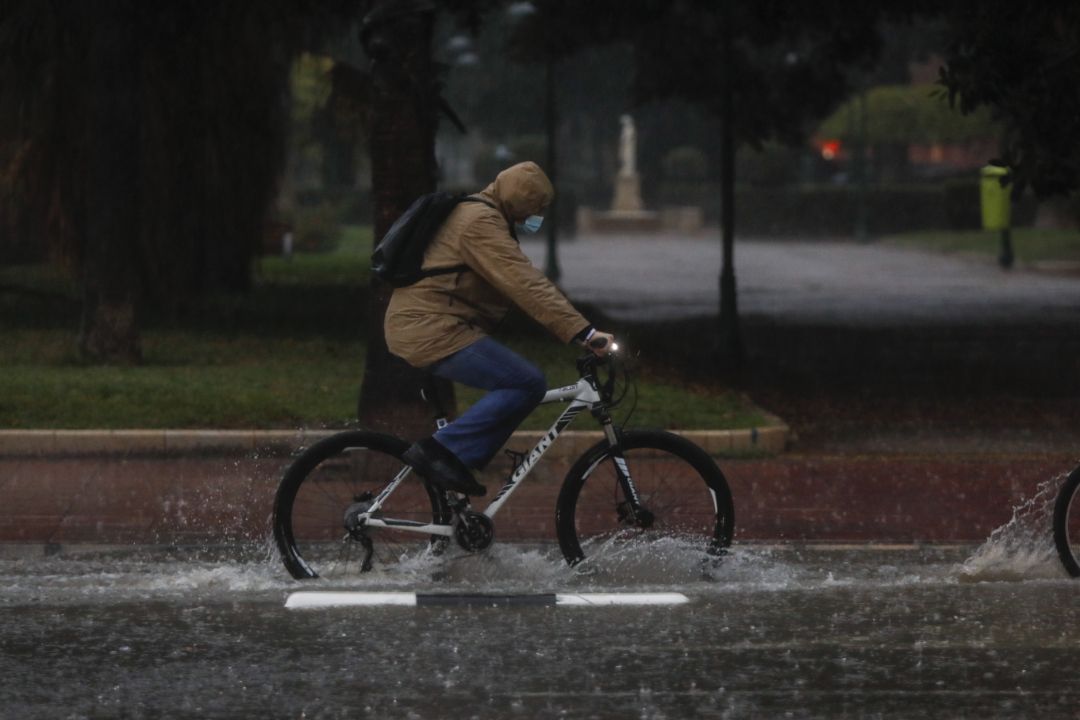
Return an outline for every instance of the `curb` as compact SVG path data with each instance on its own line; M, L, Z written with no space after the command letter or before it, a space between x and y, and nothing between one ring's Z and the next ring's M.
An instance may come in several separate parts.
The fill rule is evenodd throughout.
M216 452L237 453L292 453L341 430L250 430L168 429L160 430L129 429L125 430L0 430L0 457L53 457L117 455L178 455ZM773 454L783 452L789 441L790 430L786 424L778 423L765 426L732 430L686 430L673 432L690 440L715 456L760 452ZM603 437L602 431L567 431L560 436L560 441L552 450L567 454L579 455ZM509 443L531 447L544 435L544 431L516 431Z
M304 447L335 431L175 429L155 430L127 429L123 430L12 430L0 431L0 456L63 456L84 455L181 454L211 451L247 452Z

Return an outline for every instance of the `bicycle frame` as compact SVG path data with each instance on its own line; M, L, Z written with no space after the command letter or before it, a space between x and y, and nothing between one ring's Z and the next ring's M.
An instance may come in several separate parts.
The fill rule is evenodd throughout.
M602 402L598 389L588 378L582 377L576 384L548 391L539 404L549 404L557 402L569 402L569 405L516 469L482 513L492 519L523 480L565 429L583 410L597 408ZM406 465L374 500L369 510L359 517L368 528L392 528L421 534L449 536L454 535L454 524L429 523L373 517L385 501L413 470ZM602 424L609 443L615 445L617 440L613 426L609 420Z

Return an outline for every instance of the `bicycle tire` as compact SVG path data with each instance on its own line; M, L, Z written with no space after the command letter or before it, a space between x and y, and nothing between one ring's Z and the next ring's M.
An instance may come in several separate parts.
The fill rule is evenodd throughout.
M361 541L346 530L345 519L347 509L367 493L374 497L394 478L404 465L400 457L409 446L407 442L392 436L366 431L345 431L318 441L297 457L285 471L274 499L273 530L276 544L286 569L296 579L349 576L362 572L365 550ZM406 478L386 501L383 510L387 517L426 522L450 522L445 495L414 474ZM447 539L388 528L371 528L365 531L373 546L372 562L381 566L405 561L440 551Z
M620 446L642 503L655 517L652 527L646 529L629 524L619 510L625 507L624 493L618 482L612 450L606 441L593 446L571 468L560 491L556 511L556 526L560 547L567 562L572 566L584 561L588 551L616 551L636 547L625 541L646 540L667 537L689 542L691 547L718 556L731 544L734 530L734 508L729 486L721 470L706 452L683 437L665 431L628 431L620 435Z
M1076 467L1068 476L1059 491L1055 505L1053 524L1054 541L1060 558L1067 572L1074 577L1080 577L1080 467Z

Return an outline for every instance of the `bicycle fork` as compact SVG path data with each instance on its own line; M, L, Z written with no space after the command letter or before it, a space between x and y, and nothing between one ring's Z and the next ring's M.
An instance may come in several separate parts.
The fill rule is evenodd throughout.
M609 444L609 456L616 470L617 480L625 499L615 507L621 524L646 529L651 528L655 520L655 515L643 505L639 494L631 476L620 440L610 417L606 411L595 413L600 421Z

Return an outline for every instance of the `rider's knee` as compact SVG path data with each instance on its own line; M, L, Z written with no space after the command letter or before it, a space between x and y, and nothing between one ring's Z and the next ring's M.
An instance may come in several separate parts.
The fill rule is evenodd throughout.
M542 371L534 367L530 373L523 379L522 389L528 393L531 401L537 404L542 400L547 391L547 381Z

